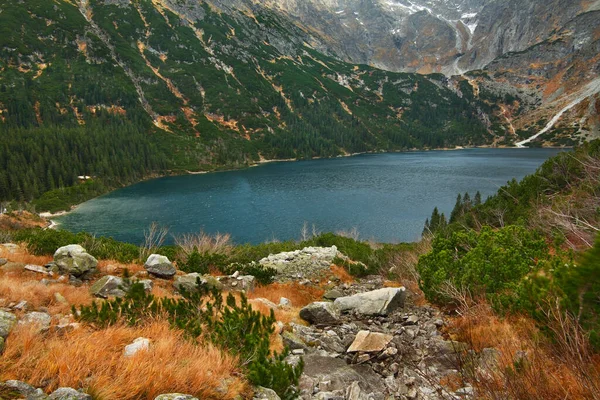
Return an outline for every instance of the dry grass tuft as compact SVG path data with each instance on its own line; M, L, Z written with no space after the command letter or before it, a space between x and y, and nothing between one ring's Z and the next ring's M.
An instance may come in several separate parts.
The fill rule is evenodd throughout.
M260 298L265 298L276 304L278 304L281 297L289 298L294 308L299 308L304 307L310 303L321 299L325 291L318 287L302 285L296 282L290 283L275 283L265 286L257 287L253 292L249 294L249 298L253 299Z
M600 399L600 364L592 355L578 325L564 316L555 315L555 321L550 323L551 328L558 335L556 341L551 341L541 334L532 320L522 316L499 318L488 305L482 302L476 302L467 309L463 307L459 310L462 315L451 322L450 335L453 339L468 343L477 353L486 348L496 348L499 353L496 365L478 365L476 358L463 360L462 371L468 381L473 382L478 394L478 398L494 400L499 398L520 400L539 399L555 400L566 399Z
M133 263L129 264L124 264L117 261L111 260L99 260L98 265L98 271L103 274L107 274L121 276L124 272L126 270L132 275L136 273L145 271L143 265Z
M13 252L12 253L6 249L0 246L0 257L4 258L11 262L27 264L44 265L52 261L53 258L50 256L36 256L28 253L28 251L22 247L20 247Z
M192 394L200 398L231 399L248 391L247 383L239 377L235 358L209 345L200 346L185 338L182 332L170 329L166 321L157 321L143 327L114 326L106 329L95 331L83 328L61 335L49 332L45 337L30 327L22 326L15 328L9 337L6 351L0 358L0 379L19 379L50 391L62 386L84 388L96 398L107 400L153 399L159 394L177 392ZM123 348L139 337L151 338L151 349L143 351L130 358L123 357Z
M5 299L7 303L14 302L27 301L30 307L36 309L43 307L48 308L51 314L67 314L71 312L71 305L89 305L93 300L87 287L76 287L66 284L55 284L45 285L36 280L31 280L34 273L24 272L5 272L0 275L0 298ZM59 293L67 300L68 304L62 303L56 300L55 293Z
M341 266L333 265L331 265L330 269L333 275L339 279L343 283L352 283L355 279L350 275L346 269Z

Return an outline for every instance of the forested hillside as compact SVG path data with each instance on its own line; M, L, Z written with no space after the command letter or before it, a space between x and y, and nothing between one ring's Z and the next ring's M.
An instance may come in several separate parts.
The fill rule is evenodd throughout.
M88 175L113 185L135 181L149 174L243 166L265 159L334 156L356 152L485 144L493 141L489 127L492 107L480 99L465 96L441 74L428 76L386 72L366 66L347 64L317 51L309 45L305 33L285 19L257 6L256 11L224 10L193 1L55 1L33 0L25 2L2 0L0 10L0 200L30 200L51 189L75 184L77 176Z

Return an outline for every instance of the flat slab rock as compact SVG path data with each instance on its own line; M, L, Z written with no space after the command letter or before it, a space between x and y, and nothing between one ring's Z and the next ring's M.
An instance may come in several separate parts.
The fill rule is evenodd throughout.
M336 246L330 247L307 247L301 250L272 254L260 260L259 265L276 269L278 274L285 278L298 278L315 277L319 276L325 271L329 270L332 262L339 254Z
M350 347L348 348L347 352L379 352L385 349L388 344L390 343L394 336L390 335L362 330L364 331L359 331Z
M403 307L406 295L406 291L404 287L398 288L384 288L368 292L361 293L351 296L337 298L334 302L334 306L342 313L351 312L356 312L365 315L376 315L385 316L397 309Z

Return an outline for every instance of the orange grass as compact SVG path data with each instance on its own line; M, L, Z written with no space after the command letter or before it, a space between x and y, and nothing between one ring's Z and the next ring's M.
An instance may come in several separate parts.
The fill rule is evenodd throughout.
M589 370L583 371L573 363L562 361L557 357L552 343L541 334L532 319L522 316L499 318L486 303L480 303L470 309L460 317L451 320L449 329L450 337L469 344L477 353L486 348L496 348L499 352L498 365L486 367L476 372L475 385L480 399L495 399L499 398L514 399L579 399L596 398L590 392L587 379L599 379L600 363L595 366L591 365ZM519 362L518 352L526 355L523 362ZM465 360L468 366L470 360Z
M248 385L238 374L236 358L208 345L197 345L183 336L183 332L170 329L167 321L157 321L142 327L116 326L96 331L83 328L64 334L49 333L45 336L28 326L17 326L8 337L6 350L0 358L0 379L19 379L49 391L65 386L84 389L95 397L106 400L153 399L159 394L176 392L192 394L202 399L231 399L248 391ZM139 336L151 339L151 348L147 351L142 351L130 358L123 357L123 348Z
M30 308L37 309L41 307L48 307L50 314L66 313L70 313L71 305L88 305L92 302L93 298L89 293L89 287L77 287L66 284L55 284L45 285L36 280L32 280L32 275L36 275L35 273L23 272L5 272L0 274L0 298L5 299L8 303L13 302L27 301ZM55 298L55 293L59 293L67 300L68 304L59 303ZM40 275L36 276L41 279Z
M281 297L288 298L291 302L293 307L300 308L305 306L312 302L316 301L322 298L324 290L320 288L312 286L302 285L296 282L290 283L275 283L265 286L256 287L253 292L248 295L249 299L262 298L267 299L276 304L278 304Z
M0 257L4 258L11 262L27 264L44 265L52 261L52 256L36 256L28 253L27 250L20 247L12 253L6 249L0 246Z
M346 269L340 266L335 265L331 265L330 269L332 273L335 277L339 278L342 283L350 283L354 281L354 279L346 270Z

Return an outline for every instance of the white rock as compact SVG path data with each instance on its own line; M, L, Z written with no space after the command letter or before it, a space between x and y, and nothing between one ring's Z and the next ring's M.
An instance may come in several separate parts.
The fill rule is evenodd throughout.
M150 345L150 340L146 338L140 337L136 339L135 339L133 343L126 346L124 350L124 356L127 357L131 357L141 351L146 351L149 349Z

